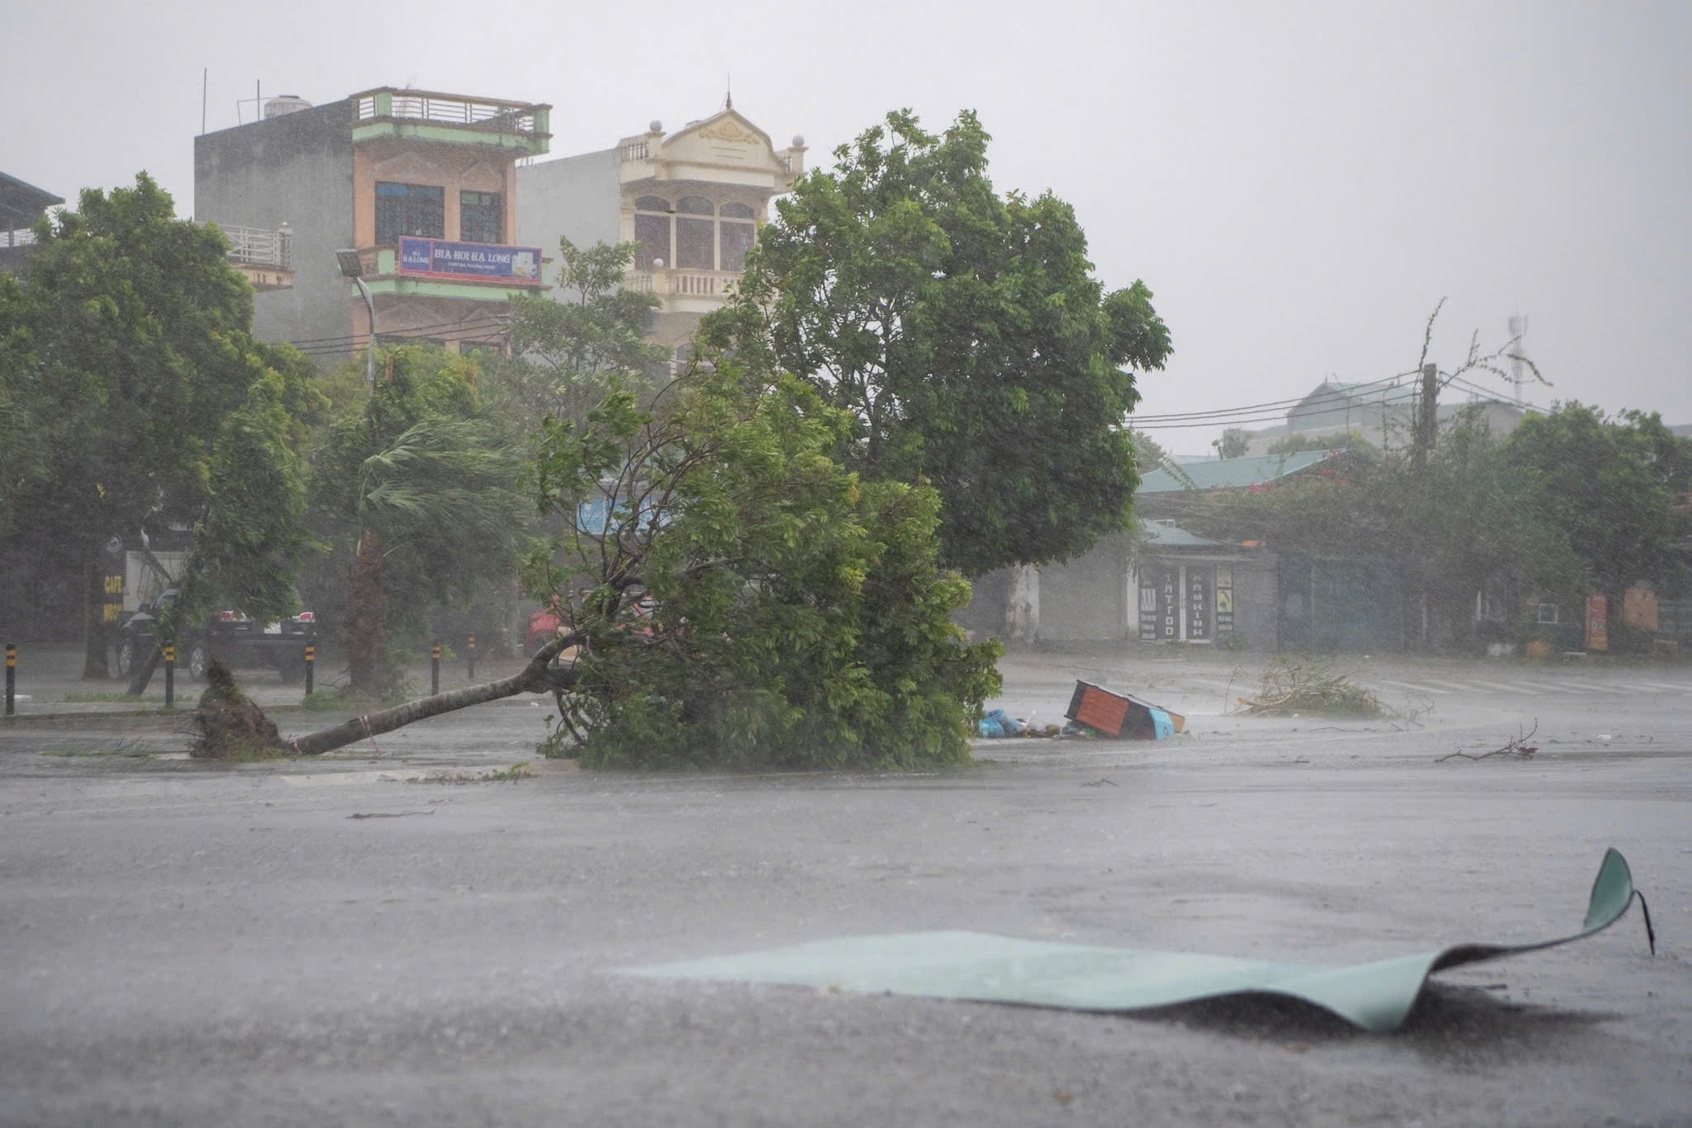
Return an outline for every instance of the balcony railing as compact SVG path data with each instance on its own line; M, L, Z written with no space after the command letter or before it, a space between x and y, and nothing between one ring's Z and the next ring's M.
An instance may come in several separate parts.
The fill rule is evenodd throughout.
M548 106L417 91L377 90L357 97L358 121L389 119L484 127L509 132L535 135L546 134Z
M741 272L665 269L652 271L630 271L624 277L624 289L639 293L654 293L664 296L699 298L727 300L730 288L741 278Z
M231 244L228 254L230 261L242 265L274 267L285 270L293 270L292 232L287 229L265 230L252 228L220 225L220 229Z
M27 228L7 231L0 229L0 248L18 247L35 245L37 241L34 231Z

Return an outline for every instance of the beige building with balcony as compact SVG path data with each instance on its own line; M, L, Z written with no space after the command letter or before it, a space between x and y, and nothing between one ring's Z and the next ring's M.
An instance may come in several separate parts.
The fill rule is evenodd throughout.
M787 190L803 172L804 141L798 136L783 150L731 105L715 115L667 135L656 120L645 133L624 138L613 148L519 167L516 172L517 241L555 254L561 235L580 247L599 243L636 243L639 249L625 284L631 288L657 294L662 301L650 337L673 350L687 343L703 315L724 305L741 272L759 226L768 219L769 199ZM567 301L571 295L554 290L552 296Z

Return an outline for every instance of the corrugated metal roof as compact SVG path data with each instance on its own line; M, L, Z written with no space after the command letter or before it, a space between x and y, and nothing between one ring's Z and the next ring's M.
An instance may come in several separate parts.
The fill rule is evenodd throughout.
M1142 523L1141 530L1144 541L1148 544L1163 548L1200 547L1234 547L1225 543L1200 537L1176 526L1172 521L1153 520Z
M1314 466L1329 458L1333 452L1319 450L1292 453L1197 462L1180 465L1173 470L1163 467L1144 475L1137 491L1139 495L1233 488L1247 488L1281 479Z

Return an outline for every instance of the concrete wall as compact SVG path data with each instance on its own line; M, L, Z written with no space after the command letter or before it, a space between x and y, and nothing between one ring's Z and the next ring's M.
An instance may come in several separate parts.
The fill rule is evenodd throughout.
M1084 555L1061 565L1049 565L1039 569L1040 583L1039 619L1034 638L1041 642L1121 642L1127 635L1128 548L1123 538L1109 536Z
M621 195L617 149L611 149L528 165L516 169L517 243L524 246L539 246L548 257L557 258L560 236L568 237L576 246L591 246L597 243L616 243L622 240L620 216ZM548 293L556 300L566 301L575 296L556 288Z
M1279 615L1278 601L1279 591L1277 562L1272 558L1254 557L1233 562L1235 633L1243 637L1252 650L1274 652L1280 648L1277 627Z
M293 230L294 288L255 294L255 334L263 340L308 341L344 337L353 331L351 286L340 276L334 250L354 246L352 125L356 106L350 101L342 101L196 137L195 142L195 220L274 231L286 222Z

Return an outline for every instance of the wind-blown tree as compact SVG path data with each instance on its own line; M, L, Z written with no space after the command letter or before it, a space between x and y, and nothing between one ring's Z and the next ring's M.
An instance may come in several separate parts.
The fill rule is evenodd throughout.
M133 188L83 191L77 208L36 224L39 246L24 281L0 275L0 388L28 440L6 458L9 509L28 516L33 532L69 542L86 579L86 677L107 675L100 554L106 538L174 527L199 529L190 555L221 561L185 592L181 615L223 597L259 616L289 611L293 557L302 545L285 437L295 424L284 416L312 407L309 366L295 351L251 339L252 289L226 261L227 242L216 229L176 219L171 198L142 172ZM275 489L244 492L233 474L267 477ZM248 457L238 463L219 453L220 442L242 447ZM215 539L239 528L244 535L238 552ZM238 494L243 512L219 505Z
M776 204L776 218L762 229L731 307L708 318L701 335L709 344L768 356L767 366L798 374L853 420L837 455L867 479L931 483L940 495L942 560L974 576L1007 565L1067 559L1088 549L1100 535L1125 529L1136 478L1125 420L1138 398L1131 371L1161 368L1172 348L1143 282L1107 295L1091 271L1084 235L1070 206L1053 196L999 195L987 175L987 135L972 112L963 112L943 135L928 134L906 110L836 151L835 170L813 170Z
M903 768L964 762L979 706L999 687L996 643L969 645L950 617L968 597L969 583L936 565L938 498L932 488L861 480L831 457L852 424L847 414L822 404L814 389L787 375L756 376L738 361L720 358L686 373L648 402L616 387L582 421L551 420L531 470L541 509L559 518L559 533L531 554L524 570L532 594L558 593L568 624L514 676L371 713L288 742L297 752L318 753L434 715L520 693L556 692L570 722L553 743L580 737L583 764L598 766L851 767Z
M549 415L579 421L602 399L613 377L626 387L655 389L655 377L669 351L646 340L647 325L659 302L656 295L625 289L622 281L634 254L634 244L578 246L560 237L560 262L554 282L562 298L522 294L509 302L507 333L514 355L485 358L481 389L486 410L514 435L527 435L538 428L538 420Z
M614 391L581 425L549 424L536 467L541 504L567 519L547 550L529 561L530 591L560 593L575 636L585 647L570 700L588 764L828 767L906 767L967 761L970 732L983 699L997 689L996 644L968 645L949 615L970 598L967 581L936 566L939 498L929 487L860 479L832 457L853 424L848 413L824 406L814 389L784 373L762 378L735 361L720 358L673 383L647 411L627 392ZM649 616L631 619L628 606L639 593L651 602Z
M403 663L394 659L426 642L429 613L437 609L468 604L486 587L511 581L531 521L520 487L522 462L485 417L476 394L476 361L434 349L404 347L397 350L362 410L337 424L319 452L313 471L313 494L322 534L334 545L348 577L344 621L350 684L354 690L378 696L392 692Z
M1529 503L1537 517L1559 529L1583 562L1590 587L1607 594L1612 615L1620 615L1624 590L1643 580L1672 589L1686 584L1685 551L1676 549L1692 531L1686 511L1675 506L1692 488L1692 441L1669 432L1657 414L1629 410L1614 418L1581 403L1564 403L1548 414L1528 416L1509 436L1504 453L1510 466L1528 488Z
M1506 441L1499 438L1474 413L1465 413L1438 438L1419 475L1403 465L1381 479L1389 536L1383 554L1395 561L1405 579L1407 597L1427 604L1407 608L1411 624L1426 624L1420 639L1435 648L1474 649L1481 643L1500 639L1476 637L1476 597L1482 590L1502 594L1518 607L1537 590L1568 594L1579 589L1581 565L1564 531L1537 509L1535 485L1512 467Z

